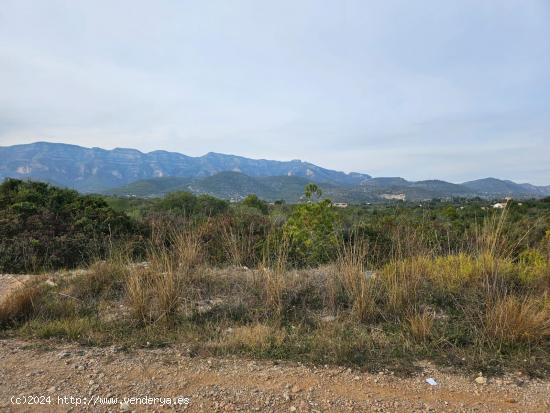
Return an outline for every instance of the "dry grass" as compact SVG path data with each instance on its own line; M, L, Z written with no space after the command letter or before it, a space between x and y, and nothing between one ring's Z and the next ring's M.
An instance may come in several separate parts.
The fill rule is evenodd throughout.
M163 243L151 243L147 256L148 264L147 268L135 269L126 278L126 295L134 317L145 323L161 321L170 324L182 306L190 300L189 294L189 287L197 273L196 268L202 261L200 234L199 230L186 229L170 233L170 246L166 247Z
M334 296L337 292L339 288L338 284L342 286L351 304L351 310L354 317L361 321L365 321L374 317L376 312L375 291L375 280L367 278L365 263L368 253L367 244L360 241L355 243L343 243L336 264L336 275L337 285L328 287L333 297L331 300L334 304L336 300Z
M414 340L423 343L427 341L431 338L434 322L434 314L426 310L421 312L416 312L411 316L407 318L410 333Z
M509 210L508 205L499 213L494 213L484 220L482 224L474 227L473 233L468 243L469 247L468 253L479 255L483 254L492 256L505 257L509 257L512 252L512 248L508 244L505 234Z
M145 324L152 319L151 309L150 305L152 286L151 275L149 271L141 268L135 268L130 271L125 281L125 292L127 303L131 311L133 318Z
M243 228L239 227L235 228L230 222L224 222L221 228L221 232L223 240L223 247L230 263L235 266L242 266L254 260L257 241L254 235L257 229L254 223L251 223Z
M201 228L196 229L188 228L181 231L174 231L171 236L173 247L173 258L176 262L176 266L177 270L186 274L193 270L196 266L203 262L201 235Z
M226 333L222 340L223 346L235 349L242 349L258 353L263 353L273 347L277 347L282 345L286 336L284 330L268 325L260 323L256 323L251 325L241 326L232 329Z
M37 307L37 302L43 294L43 288L36 282L28 282L16 288L6 297L0 302L0 326L5 326L31 318L36 313Z
M264 281L266 304L268 309L273 312L279 318L283 312L284 307L283 296L287 282L288 252L288 239L284 238L280 239L272 236L268 241L264 253L263 263L260 269L260 273Z
M539 343L550 338L550 308L547 303L545 306L541 301L532 298L522 297L508 296L498 300L491 306L487 307L484 317L484 329L488 340L495 345L509 344L528 343L530 344Z
M71 283L71 287L68 293L71 296L80 299L96 299L104 294L112 297L122 292L122 284L126 276L128 262L118 258L107 261L98 261L94 263L83 273L78 275L73 283Z
M501 357L524 357L525 353L547 356L550 333L549 277L550 259L540 248L518 260L501 251L502 222L494 220L492 232L481 230L476 251L444 253L431 250L420 231L402 231L403 239L392 246L393 255L375 268L369 246L354 235L351 242L342 244L335 262L315 269L294 269L288 261L289 240L274 232L265 241L262 264L251 270L233 266L218 268L207 266L206 248L200 227L189 227L155 234L147 254L147 265L135 265L116 258L94 264L87 274L71 278L46 298L56 297L55 292L73 291L78 300L65 300L75 306L65 310L46 305L38 287L19 290L0 307L0 324L29 320L25 325L44 336L93 337L95 332L106 335L138 335L144 330L161 332L155 341L190 340L203 347L273 357L301 357L306 360L367 365L384 353L387 358L440 357L447 351L467 354L467 360L486 359L488 365ZM101 319L96 316L99 308L119 308L121 303L127 303L133 318L141 324L128 323L124 312L120 318ZM250 246L239 245L241 234L228 232L226 243L232 249L233 264L242 263ZM122 284L124 294L112 294Z
M413 311L421 298L421 288L429 272L429 267L430 259L425 256L417 256L417 257L394 261L391 262L381 269L379 279L379 283L384 296L384 303L386 315L401 316L405 316Z

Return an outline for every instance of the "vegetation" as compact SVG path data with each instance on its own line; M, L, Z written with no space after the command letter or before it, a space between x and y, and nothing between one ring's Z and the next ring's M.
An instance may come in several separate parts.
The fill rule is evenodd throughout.
M135 241L127 248L115 248L90 264L86 271L64 272L35 278L0 303L1 334L46 338L61 338L99 345L118 343L125 346L162 345L180 341L190 345L192 354L245 354L257 357L280 358L378 368L382 366L411 370L416 360L427 358L457 368L495 373L512 368L539 375L550 374L550 200L510 202L505 210L494 210L483 200L354 206L340 210L321 197L320 188L308 186L301 205L266 205L255 197L236 205L180 193L163 199L119 201L115 198L106 199L118 212L101 203L112 214L121 214L133 231L147 237L141 256L135 254ZM22 185L29 190L60 190L10 181L9 185ZM12 211L16 202L3 199L3 211ZM126 207L133 218L123 215Z
M314 184L308 184L305 188L304 192L307 202L296 206L292 211L283 228L284 234L289 240L290 251L291 257L294 263L301 266L311 266L328 262L335 255L337 244L337 228L338 218L329 200L318 201L323 192ZM313 202L313 197L317 198L318 202Z
M44 183L20 181L8 178L0 187L0 272L32 272L51 268L74 267L89 262L92 258L106 255L108 249L121 240L131 240L140 235L138 224L127 217L125 213L115 212L102 198L91 196L81 196L75 191L57 188Z
M262 214L268 214L268 203L258 198L258 196L254 194L250 194L242 201L242 205L259 210Z

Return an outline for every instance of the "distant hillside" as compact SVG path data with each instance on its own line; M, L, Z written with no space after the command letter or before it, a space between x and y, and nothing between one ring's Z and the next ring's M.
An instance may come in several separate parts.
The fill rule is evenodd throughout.
M494 178L486 178L482 179L476 180L463 183L462 185L482 195L489 196L497 195L518 196L522 197L525 196L536 196L535 192L539 190L538 187L533 186L529 187L506 180L501 180ZM536 191L533 188L537 188Z
M297 202L303 194L304 186L313 181L304 178L291 176L263 177L252 177L236 172L222 172L211 176L191 179L187 178L157 178L146 180L141 180L118 188L107 190L105 194L121 196L154 197L177 191L187 191L199 194L208 194L221 198L239 200L250 194L255 194L263 199L272 201L282 199L291 202ZM332 188L331 184L326 184L322 187Z
M491 178L456 184L439 180L409 181L400 177L379 177L373 178L366 174L341 172L322 168L313 164L296 160L285 162L269 160L256 160L233 155L210 153L200 157L192 157L177 153L162 151L143 153L134 149L118 149L85 148L74 145L40 142L31 144L0 147L0 178L10 177L43 181L85 192L106 193L125 196L153 197L176 191L188 191L208 194L227 199L239 199L253 192L265 200L285 199L290 202L297 201L302 195L304 186L310 182L318 183L323 189L325 196L339 202L374 202L401 199L420 201L438 198L467 197L500 198L508 196L523 198L550 196L550 186L538 186Z
M404 194L409 199L424 199L454 197L470 197L478 195L474 191L461 185L438 180L412 181L408 181L402 178L396 177L390 178L373 178L363 183L362 186L377 194Z
M221 198L239 200L250 194L255 194L263 199L271 201L283 199L289 202L297 202L303 194L304 186L312 181L305 178L292 176L252 177L236 172L222 172L211 176L199 178L158 178L138 181L125 186L109 190L104 193L121 196L153 197L176 191L187 191L199 194L208 194ZM338 202L360 203L386 201L396 197L403 197L407 200L420 201L437 198L472 197L498 198L510 195L508 186L504 186L506 192L500 193L496 192L490 195L481 193L465 186L436 180L412 182L399 178L374 178L360 185L354 186L345 186L326 183L320 185L323 191L324 196ZM538 195L525 195L523 186L521 192L514 195L519 198L526 197L534 197ZM536 187L539 192L541 187Z
M348 174L323 168L310 163L295 160L286 162L269 160L256 160L238 156L210 153L200 157L192 157L177 153L162 151L143 153L137 150L118 148L109 150L57 143L38 142L31 144L0 147L0 178L9 177L57 182L61 185L76 189L82 192L98 192L128 184L140 180L163 177L180 177L195 178L209 176L228 171L240 172L252 177L273 176L293 176L306 178L318 182L352 186L358 184L371 176L364 174L354 173Z
M166 177L162 178L156 178L136 181L120 187L110 189L103 191L106 194L122 196L151 197L163 196L168 193L182 190L187 191L189 190L188 186L193 180L193 178L177 177Z

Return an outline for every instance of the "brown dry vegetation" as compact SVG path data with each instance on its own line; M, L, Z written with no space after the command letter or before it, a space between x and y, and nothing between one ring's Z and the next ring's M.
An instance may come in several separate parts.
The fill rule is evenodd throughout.
M205 258L204 227L187 225L153 232L145 263L134 263L122 253L114 254L111 259L95 263L86 272L58 275L49 286L38 280L14 292L0 305L0 321L6 334L48 338L54 337L73 339L91 344L162 345L177 341L192 343L196 352L212 354L245 353L261 357L297 359L316 362L373 366L383 363L408 367L414 359L428 358L457 367L492 370L515 366L533 373L547 374L550 333L550 257L545 244L533 253L536 259L515 259L502 241L505 223L502 218L485 224L470 240L468 251L446 254L436 252L426 244L418 231L400 231L394 240L391 258L381 263L375 260L376 245L352 238L342 242L335 262L313 269L293 269L288 260L288 240L275 234L264 246L263 259L252 269L239 267L256 248L246 236L222 230L221 241L235 266L213 267Z

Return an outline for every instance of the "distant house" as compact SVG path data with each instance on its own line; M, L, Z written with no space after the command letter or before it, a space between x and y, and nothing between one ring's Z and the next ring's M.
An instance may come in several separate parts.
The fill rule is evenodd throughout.
M405 201L406 197L406 195L402 193L400 194L385 194L379 195L383 198L389 200L398 200Z
M504 209L506 207L506 203L495 203L492 207L495 209Z
M348 207L348 203L338 202L337 203L333 203L334 208L335 207L342 208L346 208Z

